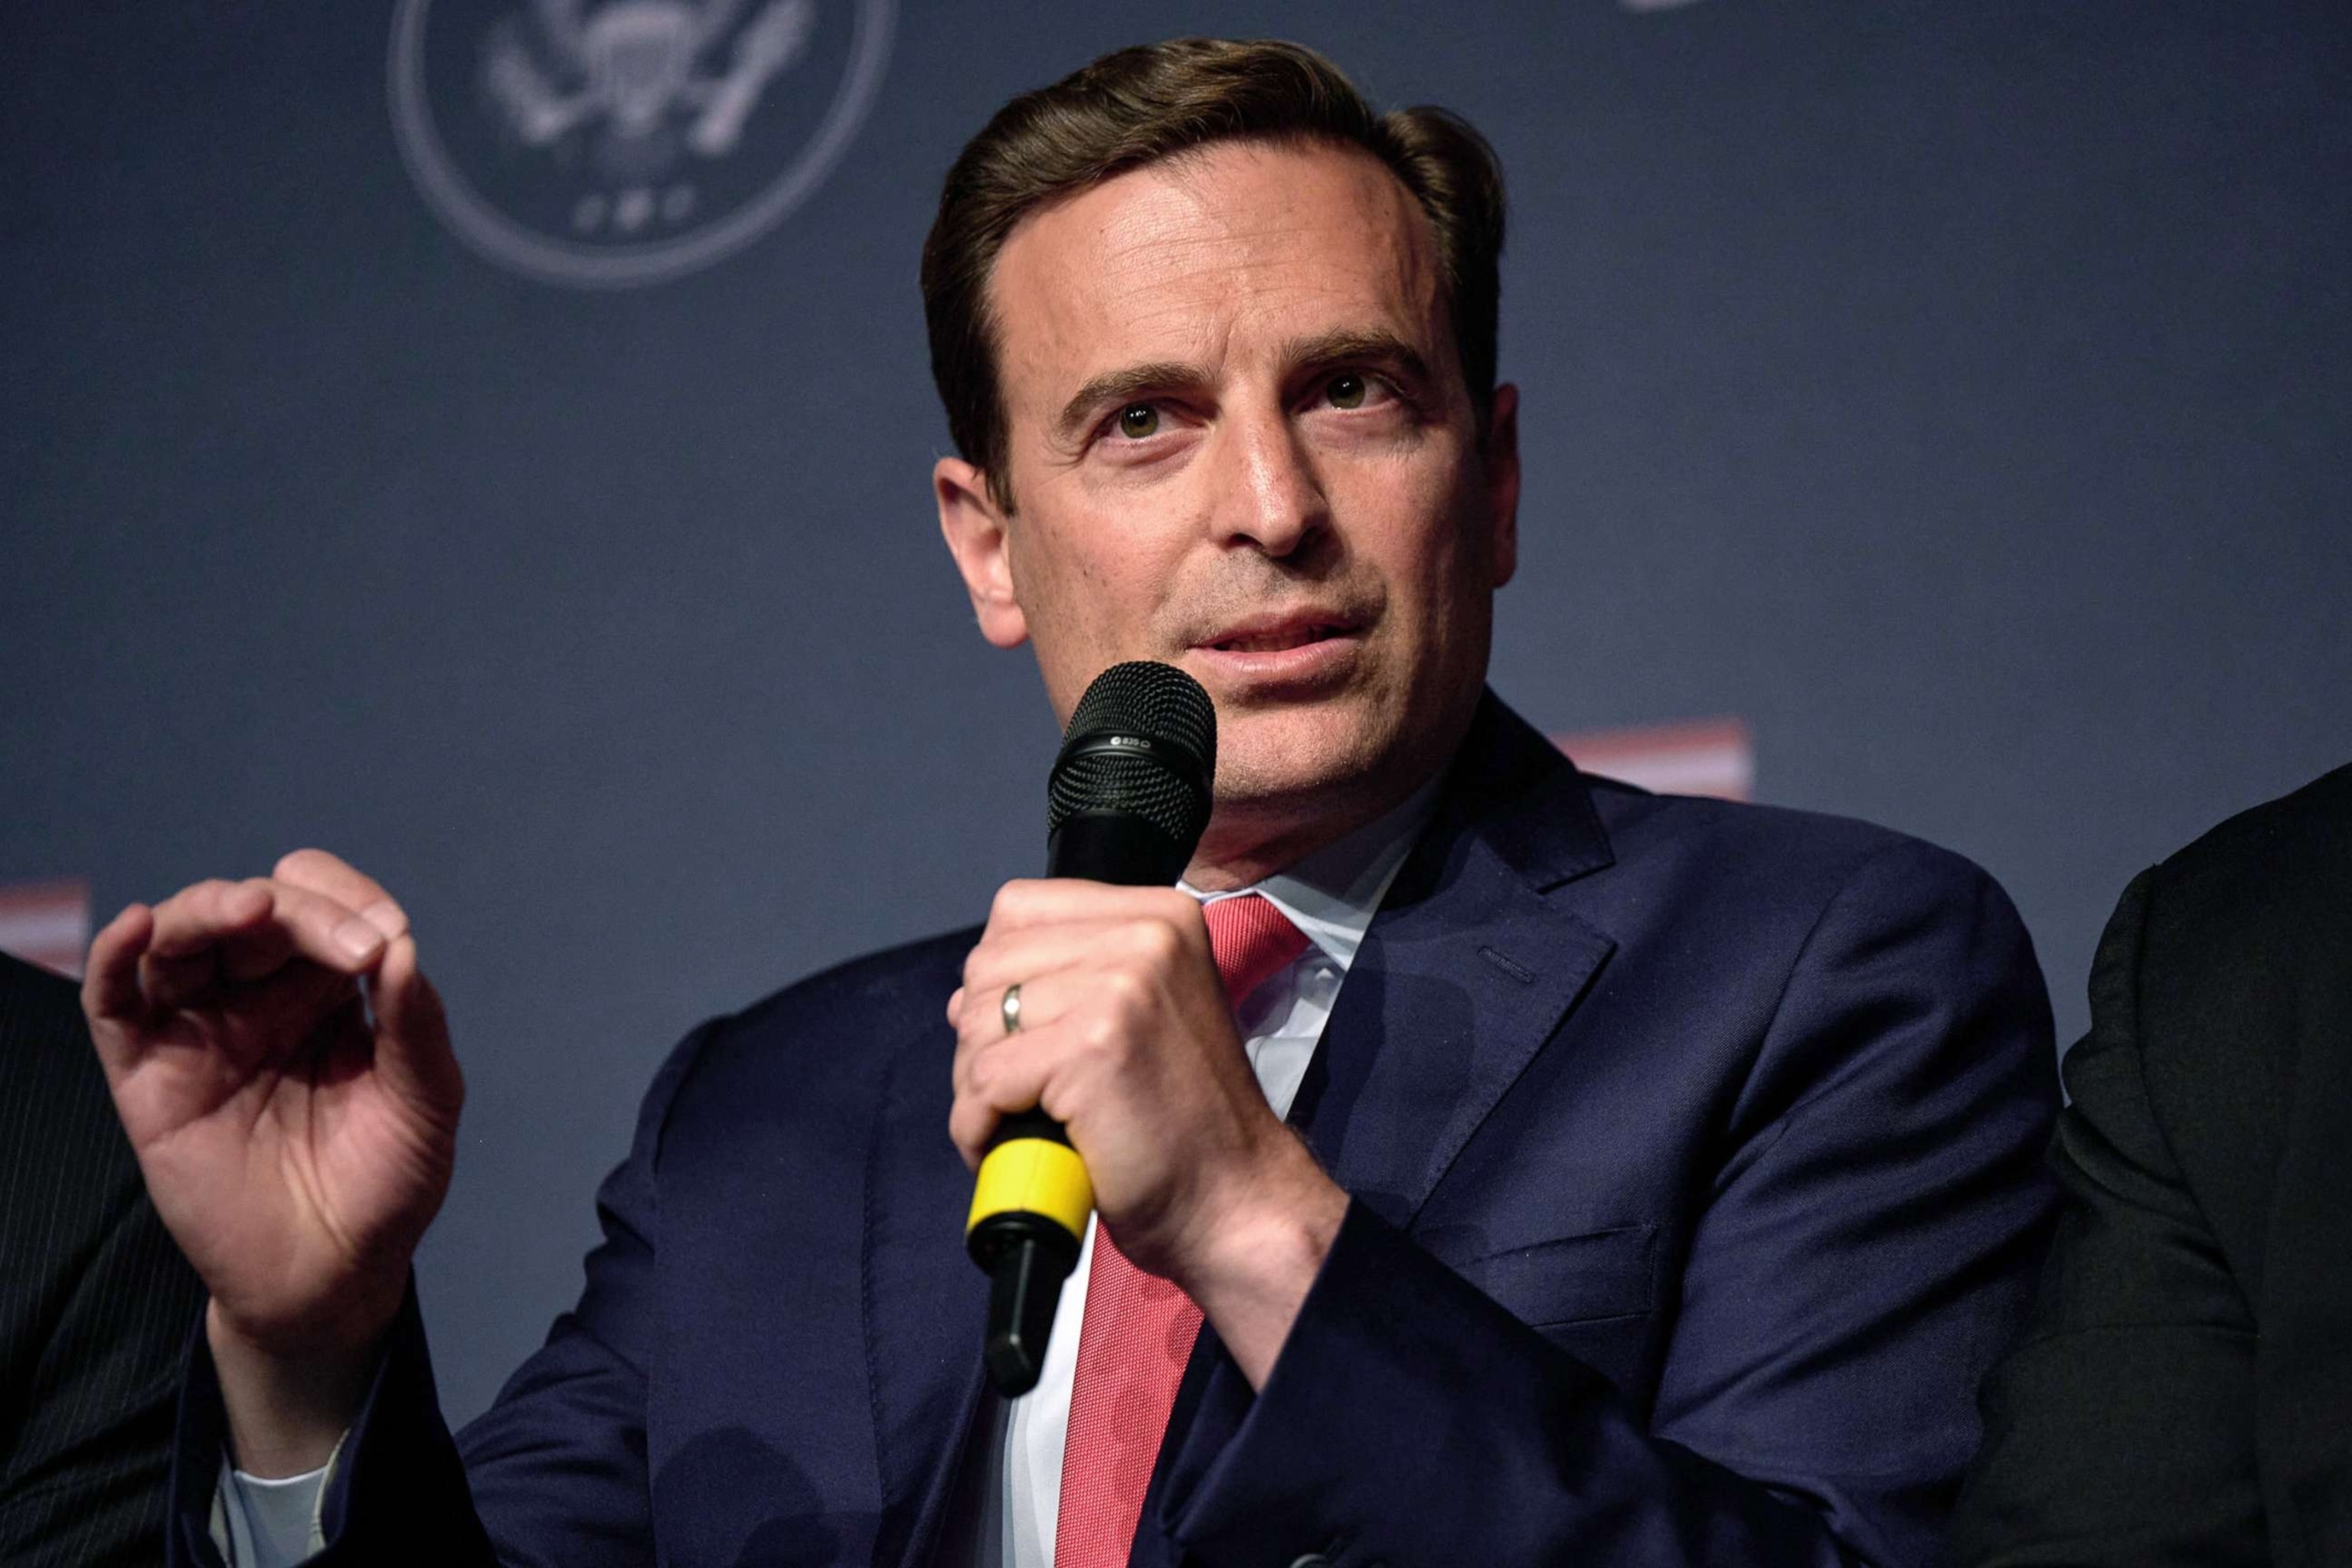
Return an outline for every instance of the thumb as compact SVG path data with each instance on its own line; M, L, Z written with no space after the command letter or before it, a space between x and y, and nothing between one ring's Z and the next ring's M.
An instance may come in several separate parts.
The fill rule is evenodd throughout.
M389 942L370 984L370 1000L374 1017L375 1064L388 1089L425 1113L454 1127L464 1095L463 1079L451 1045L445 1010L436 989L423 974L414 935L404 932Z

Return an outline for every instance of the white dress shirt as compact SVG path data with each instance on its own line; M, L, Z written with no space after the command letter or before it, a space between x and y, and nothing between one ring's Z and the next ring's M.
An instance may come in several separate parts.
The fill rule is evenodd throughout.
M1366 931L1433 805L1438 787L1433 781L1393 812L1252 888L1223 894L1187 889L1206 903L1254 891L1276 905L1309 940L1300 956L1236 1004L1236 1021L1255 1075L1276 1116L1286 1118ZM988 1506L971 1557L977 1568L1053 1568L1060 1486L1074 1373L1097 1226L1090 1220L1078 1264L1062 1292L1038 1384L1013 1405L982 1494ZM233 1469L225 1458L211 1521L213 1539L231 1568L289 1568L323 1547L319 1510L334 1462L300 1477L265 1481Z

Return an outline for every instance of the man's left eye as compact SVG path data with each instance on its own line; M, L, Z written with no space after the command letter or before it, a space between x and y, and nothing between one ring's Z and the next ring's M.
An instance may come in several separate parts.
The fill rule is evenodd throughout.
M1364 377L1353 373L1335 376L1326 386L1326 397L1332 406L1346 409L1353 409L1362 406L1370 390Z

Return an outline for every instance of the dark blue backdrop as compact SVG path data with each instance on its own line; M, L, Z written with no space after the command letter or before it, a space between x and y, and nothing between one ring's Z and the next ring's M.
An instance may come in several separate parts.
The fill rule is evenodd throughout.
M836 163L777 226L726 260L644 288L591 290L522 277L466 247L411 180L392 128L392 0L16 0L0 12L0 879L89 875L103 916L203 874L248 874L305 841L340 849L404 897L453 1014L471 1085L458 1181L421 1265L453 1413L474 1412L575 1289L593 1187L660 1053L692 1021L856 951L978 917L995 881L1037 865L1050 720L1025 658L986 654L934 532L926 471L946 439L929 384L913 269L940 174L997 103L1149 28L1293 36L1328 50L1381 100L1447 102L1491 134L1514 180L1502 361L1526 390L1524 567L1502 605L1496 684L1549 730L1730 711L1754 724L1762 798L1874 817L1954 846L1990 867L2026 911L2071 1035L2092 940L2127 876L2203 826L2352 756L2352 9L2320 0L1705 0L1687 5L1173 4L1150 10L903 0L869 110ZM803 62L774 81L738 158L788 158L850 58L852 0L823 0ZM459 70L438 101L508 182L599 178L595 166L484 132L485 94Z

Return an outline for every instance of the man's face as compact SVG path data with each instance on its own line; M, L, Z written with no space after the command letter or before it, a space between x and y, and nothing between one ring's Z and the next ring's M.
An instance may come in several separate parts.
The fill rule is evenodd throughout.
M1034 644L1051 702L1064 721L1094 676L1122 659L1160 659L1188 669L1213 697L1220 719L1214 839L1244 850L1328 826L1340 832L1395 804L1442 764L1462 735L1483 682L1491 633L1491 595L1512 573L1517 480L1512 389L1499 389L1483 450L1453 341L1433 232L1413 198L1377 160L1360 151L1319 144L1224 142L1127 174L1030 215L1002 247L992 279L1014 513L1000 514L971 465L945 458L934 475L944 527L990 641Z

